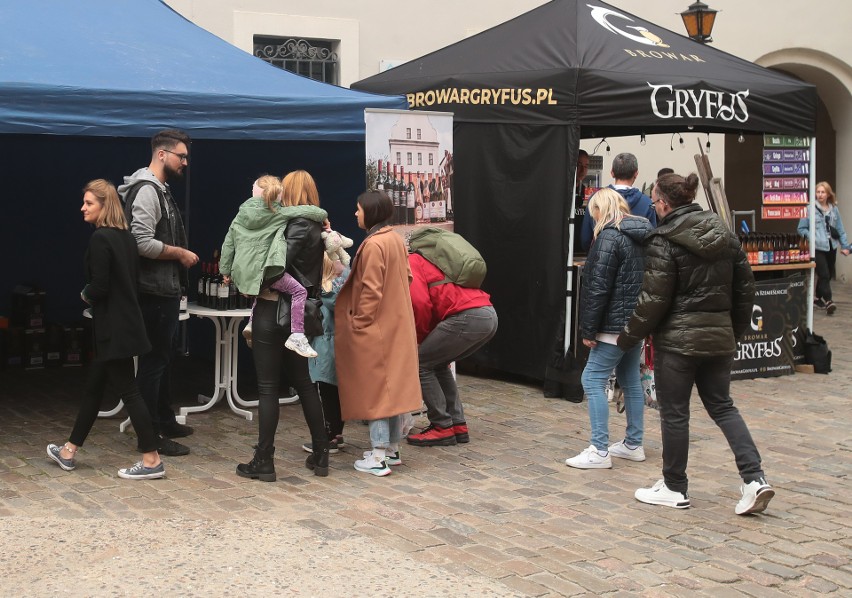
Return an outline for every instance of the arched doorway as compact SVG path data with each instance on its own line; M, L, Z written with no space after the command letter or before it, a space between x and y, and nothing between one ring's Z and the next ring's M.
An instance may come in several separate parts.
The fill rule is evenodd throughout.
M852 169L841 167L852 163L852 66L826 54L804 49L791 49L770 53L754 62L778 70L815 85L818 91L816 181L825 180L832 184L838 197L840 211L845 225L852 235ZM725 141L725 170L726 192L735 209L760 211L762 182L762 139L758 136L746 137L745 143L737 143L737 135L727 135ZM772 232L793 232L797 221L779 220L761 222L761 230ZM842 282L852 281L852 259L837 259L837 276Z

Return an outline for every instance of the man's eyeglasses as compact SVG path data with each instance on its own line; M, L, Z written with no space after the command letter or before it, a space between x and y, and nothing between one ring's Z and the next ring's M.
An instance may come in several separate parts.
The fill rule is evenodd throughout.
M163 148L163 151L174 155L182 162L186 161L188 164L189 155L187 154L183 154L174 152L170 150L166 149Z

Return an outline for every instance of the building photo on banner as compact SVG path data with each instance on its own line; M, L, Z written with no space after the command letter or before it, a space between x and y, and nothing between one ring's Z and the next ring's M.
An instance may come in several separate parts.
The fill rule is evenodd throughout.
M452 231L454 227L453 164L453 114L445 112L412 112L396 110L366 109L365 113L366 127L366 183L368 189L385 191L394 203L394 214L390 222L407 243L413 229L426 225Z

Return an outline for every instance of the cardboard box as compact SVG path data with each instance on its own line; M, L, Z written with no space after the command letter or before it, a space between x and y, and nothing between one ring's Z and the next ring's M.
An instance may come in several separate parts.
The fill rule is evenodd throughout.
M3 345L3 366L11 368L16 368L23 365L24 345L24 329L13 327L2 331L4 340Z
M26 329L24 343L25 343L24 358L24 365L25 369L39 369L44 367L45 363L45 329Z
M75 367L83 365L85 330L83 327L64 327L63 341L62 362L63 367Z
M44 327L44 309L46 293L34 287L22 285L17 285L12 292L12 325L29 329L35 329Z
M59 367L62 363L62 357L64 346L64 327L55 324L51 324L46 328L45 349L45 365L49 367Z

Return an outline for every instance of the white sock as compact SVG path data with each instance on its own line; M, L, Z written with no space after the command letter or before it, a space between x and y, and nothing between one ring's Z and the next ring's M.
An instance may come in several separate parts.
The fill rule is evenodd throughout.
M597 453L602 457L606 457L608 454L608 450L599 450L598 448Z
M395 454L399 452L399 443L389 443L387 451L388 452Z
M372 456L379 462L383 462L386 456L386 448L378 448L374 447L372 450Z
M298 332L295 332L291 333L290 338L295 340L306 339L306 337L304 333Z

